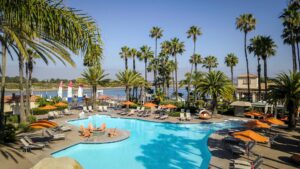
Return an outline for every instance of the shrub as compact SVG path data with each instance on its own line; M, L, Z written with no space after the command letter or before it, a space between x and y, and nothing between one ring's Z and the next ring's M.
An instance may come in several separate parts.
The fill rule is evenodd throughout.
M179 117L180 116L180 112L168 112L168 115L174 117Z
M18 115L10 115L7 119L8 122L14 123L18 123L19 121Z
M67 106L59 106L59 108L58 106L56 110L63 110L69 107Z
M5 143L14 142L16 138L16 129L12 124L8 124L4 126L3 130L0 130L0 141L1 143Z
M36 117L33 115L29 115L28 117L28 121L30 124L37 121Z
M41 115L46 114L51 110L41 110L38 108L34 108L32 109L33 115Z
M22 132L27 132L31 130L30 125L29 127L30 124L26 122L22 122L18 125L18 129Z

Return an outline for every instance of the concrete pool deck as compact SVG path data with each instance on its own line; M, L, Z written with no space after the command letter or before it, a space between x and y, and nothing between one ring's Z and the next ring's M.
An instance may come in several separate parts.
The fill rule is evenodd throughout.
M51 142L49 147L44 148L44 150L32 150L32 152L23 153L18 144L11 144L7 146L0 145L0 157L1 169L18 169L20 168L25 169L30 168L40 160L46 157L51 157L52 153L75 144L86 140L79 136L77 127L70 125L72 131L65 133L66 138L65 140L55 141ZM256 145L253 151L256 154L262 155L264 160L264 164L261 168L268 168L295 169L300 167L289 161L289 157L294 153L300 153L300 148L298 147L300 136L300 126L295 130L297 131L289 132L283 129L274 129L274 132L278 133L281 135L275 142L271 149L268 144L260 144ZM208 144L210 150L212 154L210 165L210 168L214 168L218 169L223 168L228 168L231 159L235 159L229 152L224 149L221 140L225 136L219 133L214 133L209 137ZM223 117L207 120L194 119L188 122L182 122L174 117L169 117L165 122L182 123L196 123L219 122L230 119L236 119L247 120L244 118L237 118L230 116L221 116ZM130 117L118 115L115 111L108 113L113 117L132 118L141 119L158 122L163 122L160 120L153 119L153 116L142 118L135 116L130 116ZM67 120L79 118L77 114L68 116L53 120L60 124L65 124ZM39 131L34 133L24 133L28 135L42 136L43 132ZM244 160L248 160L246 156L243 156L237 159ZM250 156L252 161L256 156ZM46 116L39 116L39 118L43 118ZM107 113L100 113L103 114L109 114Z

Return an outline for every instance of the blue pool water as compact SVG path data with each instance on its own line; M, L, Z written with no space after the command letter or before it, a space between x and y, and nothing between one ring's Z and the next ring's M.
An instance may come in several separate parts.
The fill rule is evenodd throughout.
M102 116L96 115L82 120L70 121L69 123L77 126L84 125L86 128L90 122L94 125L98 127L105 122L108 128L118 128L130 131L131 135L129 139L120 142L103 144L78 144L52 154L55 157L67 156L76 159L86 169L163 169L195 169L197 168L204 169L208 168L211 155L207 146L207 140L209 135L216 130L241 126L239 122L230 121L219 123L195 124L182 124L160 123L131 119L112 118L108 116Z

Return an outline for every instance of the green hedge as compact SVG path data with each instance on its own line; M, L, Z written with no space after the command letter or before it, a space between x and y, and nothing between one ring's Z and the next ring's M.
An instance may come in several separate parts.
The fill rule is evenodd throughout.
M180 112L168 112L168 115L174 117L179 117L180 116Z
M59 111L63 110L67 108L67 106L60 106L62 107L57 107L57 109L53 110L42 110L38 108L34 108L32 109L33 115L41 115L46 114L51 111Z

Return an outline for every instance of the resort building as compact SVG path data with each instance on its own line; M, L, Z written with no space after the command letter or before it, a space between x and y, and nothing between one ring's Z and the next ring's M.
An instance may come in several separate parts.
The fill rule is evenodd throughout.
M247 74L241 74L243 75L239 75L237 79L236 94L237 99L239 100L243 100L247 95L248 85ZM258 92L258 76L254 74L249 74L250 82L250 93L252 101L252 102L256 102L260 100L257 100ZM265 84L263 83L261 83L261 93L263 94L265 91Z
M13 114L19 114L19 110L20 96L18 95L14 95L14 94L10 96L5 96L4 99L4 112L7 113L13 112ZM36 102L39 97L37 96L31 96L30 100L30 104L31 108L36 108L37 106ZM25 102L25 97L27 96L24 96L24 100Z

